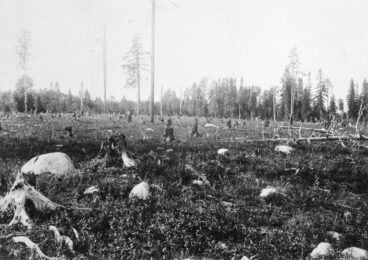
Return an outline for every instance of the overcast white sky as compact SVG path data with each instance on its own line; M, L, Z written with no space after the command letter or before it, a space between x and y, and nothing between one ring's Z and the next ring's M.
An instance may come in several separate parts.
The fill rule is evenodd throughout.
M303 70L312 73L312 78L315 82L317 70L321 67L334 86L334 91L337 97L346 97L348 87L351 77L361 85L364 78L368 76L368 0L302 0L256 0L157 0L156 41L156 100L159 99L160 87L175 89L179 95L181 85L184 89L205 76L211 79L228 76L243 77L246 85L258 85L264 89L275 85L279 85L283 70L288 61L288 55L291 48L296 45ZM131 40L135 33L140 33L145 50L150 50L150 22L151 0L0 0L0 90L14 89L15 84L21 73L17 65L17 58L14 51L16 40L22 28L30 31L32 41L29 74L34 80L35 89L50 87L50 82L58 81L63 92L70 90L77 95L81 80L93 96L103 96L102 51L102 41L103 23L107 28L107 97L113 96L119 100L124 96L132 99L136 97L135 91L123 89L124 77L121 66L124 53L129 49ZM149 97L149 73L142 88L144 100Z

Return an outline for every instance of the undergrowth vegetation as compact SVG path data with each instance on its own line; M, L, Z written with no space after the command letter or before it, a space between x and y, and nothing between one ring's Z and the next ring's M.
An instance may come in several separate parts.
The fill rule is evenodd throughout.
M332 243L337 251L353 246L368 249L368 148L352 146L343 147L337 142L325 142L294 145L295 151L289 156L274 152L275 142L256 143L220 142L230 136L214 140L185 138L186 128L181 126L174 130L181 141L166 143L158 138L142 142L140 130L151 126L159 136L163 133L163 126L143 124L111 124L96 123L95 133L84 132L82 127L75 133L77 138L59 138L49 139L47 134L24 136L0 136L0 195L4 196L11 186L22 164L35 155L55 151L66 152L74 162L79 172L75 175L55 176L47 174L37 180L36 188L51 200L64 206L93 208L92 212L64 209L53 212L37 212L30 204L26 208L35 224L33 229L28 231L20 225L0 227L0 236L15 232L26 232L28 237L39 246L46 255L83 259L120 259L125 258L152 259L195 257L226 258L240 259L243 255L255 256L259 259L292 259L305 258L317 244L324 241ZM128 169L121 166L105 167L103 159L97 158L101 141L105 139L103 131L114 125L116 131L125 133L128 138L128 148L137 163L137 167ZM1 254L8 257L27 258L31 256L31 251L9 239L2 239L0 245ZM148 201L129 199L129 193L134 186L143 180L149 183L152 195ZM56 243L53 233L47 229L50 224L57 227L74 241L74 252L69 251L67 246ZM268 186L278 187L283 192L283 196L274 196L264 199L259 196L262 189ZM188 169L187 164L206 177L210 185L198 185L192 183L198 178ZM6 224L11 221L13 213L9 211L0 213L0 223ZM337 241L327 235L327 231L335 231L342 234L342 239ZM216 154L218 148L227 148L231 151L227 157ZM91 186L99 187L100 193L83 194ZM78 239L73 231L78 231Z

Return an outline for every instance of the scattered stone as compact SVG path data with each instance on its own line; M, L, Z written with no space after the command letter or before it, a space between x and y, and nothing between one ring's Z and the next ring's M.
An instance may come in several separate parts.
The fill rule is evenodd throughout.
M134 197L139 199L146 200L150 197L149 186L147 183L148 182L142 182L134 186L134 187L131 191L129 196L130 198Z
M203 186L204 184L204 182L200 180L195 180L192 182L194 185Z
M262 198L266 198L272 195L278 194L278 190L274 187L271 187L269 186L263 189L262 190L260 196Z
M229 154L229 150L225 148L220 148L222 149L219 149L217 153L220 155L225 155Z
M285 145L279 145L275 147L275 152L281 152L288 155L293 151L295 150L295 149L289 146Z
M23 174L32 173L38 175L45 173L50 173L58 175L65 174L75 170L73 163L69 157L65 154L60 152L50 153L41 155L34 157L21 167L21 173Z
M342 251L341 256L342 254L343 259L350 260L368 260L368 251L360 248L355 247L351 247Z
M334 231L328 231L327 230L326 235L335 240L338 241L340 240L342 236L341 234Z
M93 186L89 187L89 188L85 190L84 194L92 194L96 192L97 192L101 191L97 188L98 187Z
M322 242L320 243L319 243L317 247L312 251L310 255L312 259L325 259L331 257L335 254L335 252L331 244L330 243Z

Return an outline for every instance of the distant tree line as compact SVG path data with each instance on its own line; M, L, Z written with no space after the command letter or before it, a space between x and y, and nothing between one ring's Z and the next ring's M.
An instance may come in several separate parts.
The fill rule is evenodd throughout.
M333 86L330 80L326 77L321 68L317 73L314 83L310 72L306 74L300 70L300 63L295 47L289 53L289 62L285 68L281 80L281 86L274 86L264 91L258 86L245 84L241 77L238 84L236 77L219 78L210 82L207 78L203 78L184 90L183 95L178 96L174 90L168 89L162 94L162 104L156 101L155 108L156 114L159 114L161 106L164 115L171 115L208 116L221 118L228 117L246 119L253 119L257 117L263 119L289 120L292 116L293 120L310 121L321 120L329 116L338 114L342 117L354 119L358 117L360 107L368 106L368 81L364 79L360 93L358 83L351 79L347 99L347 110L345 114L343 98L336 101L333 92ZM34 91L32 78L25 74L17 81L14 91L0 92L0 111L5 112L17 111L22 112L27 111L37 113L48 111L52 113L81 111L83 102L83 110L95 113L103 113L104 105L100 96L92 99L87 89L77 96L72 95L70 89L67 94L60 92L59 82L51 83L50 87ZM125 56L125 63L123 67L128 75L125 87L137 88L138 92L137 102L125 99L117 100L112 96L107 102L107 113L124 113L129 112L139 114L149 114L149 101L140 101L140 71L144 69L143 54L145 54L141 49L139 38L133 39L132 48ZM368 115L367 110L364 110L362 119L366 119Z
M306 121L320 120L329 115L338 113L342 116L344 112L344 103L342 99L336 101L333 94L328 100L328 90L331 86L331 82L323 76L322 69L317 73L316 82L313 92L311 73L307 75L306 84L301 77L294 81L291 76L289 68L285 68L281 87L273 87L267 90L263 90L258 86L246 86L242 77L238 86L236 79L232 77L213 80L210 84L207 78L203 78L198 82L194 82L190 88L185 89L182 97L177 96L174 90L168 89L162 94L162 108L165 115L179 114L193 116L231 117L233 118L252 119L256 118L267 119L288 120L291 109L291 88L295 87L293 110L294 119ZM48 111L52 113L81 111L81 94L78 96L72 95L70 89L67 94L60 91L58 81L48 87L35 92L33 82L29 76L23 76L18 80L14 91L0 92L0 109L3 113L12 111L25 112L25 83L28 87L27 100L28 111L39 113ZM347 97L347 112L345 116L353 119L357 118L359 110L361 104L368 107L368 81L364 78L360 93L358 84L352 78ZM107 102L108 113L123 113L136 111L137 106L136 102L127 99L115 100L111 97ZM104 107L102 99L98 97L92 99L89 93L86 89L83 94L83 110L95 113L103 113ZM144 114L149 114L149 101L141 101L140 112ZM159 115L161 104L156 101L155 110ZM363 118L368 117L366 109L363 113Z

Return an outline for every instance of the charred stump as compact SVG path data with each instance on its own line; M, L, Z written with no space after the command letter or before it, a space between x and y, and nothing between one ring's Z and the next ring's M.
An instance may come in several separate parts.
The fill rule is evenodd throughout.
M128 114L127 119L128 123L132 122L132 115L130 114Z
M231 119L229 119L226 121L226 125L227 129L231 129L232 125L231 123Z
M191 133L191 136L194 137L198 137L200 136L198 132L198 120L196 117L195 120Z
M69 126L65 128L65 131L68 132L69 137L73 137L73 135L72 126Z
M164 138L166 138L166 141L170 142L174 140L175 140L174 135L174 131L172 127L167 127L165 131Z

